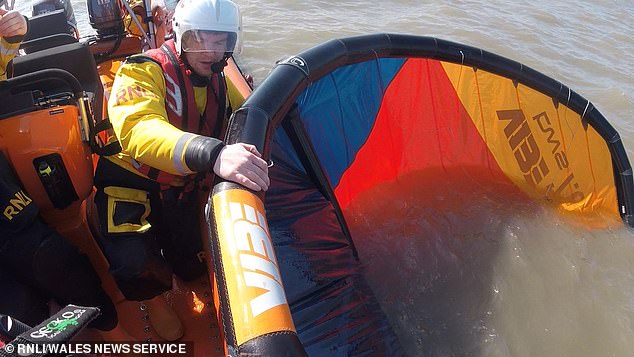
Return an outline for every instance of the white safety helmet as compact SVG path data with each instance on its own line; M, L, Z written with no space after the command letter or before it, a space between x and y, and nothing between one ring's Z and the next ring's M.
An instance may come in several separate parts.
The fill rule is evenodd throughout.
M183 52L192 52L219 51L233 53L239 53L241 50L241 38L242 28L240 11L237 5L230 0L181 0L176 7L172 21L173 30L175 35L175 46L179 56ZM205 34L227 33L228 37L226 42L221 42L209 41L209 37ZM183 46L183 36L186 35L194 39L195 46L188 48Z

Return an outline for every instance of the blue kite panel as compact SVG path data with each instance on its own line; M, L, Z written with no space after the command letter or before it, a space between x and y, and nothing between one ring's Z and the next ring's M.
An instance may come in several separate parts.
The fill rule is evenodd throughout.
M336 187L345 171L354 159L358 151L365 142L372 129L386 89L402 66L406 59L402 58L382 58L350 65L339 68L308 87L297 99L301 120L319 158L332 187Z

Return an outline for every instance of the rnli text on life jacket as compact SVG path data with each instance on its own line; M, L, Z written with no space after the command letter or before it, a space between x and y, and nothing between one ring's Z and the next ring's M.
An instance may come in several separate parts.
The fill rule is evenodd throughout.
M118 90L116 94L116 106L126 102L134 100L136 96L136 98L150 97L158 99L157 95L139 86L131 86L129 85Z
M12 220L14 216L18 215L27 206L32 202L32 199L26 195L24 191L20 190L14 194L14 198L10 199L3 209L3 214L8 220Z

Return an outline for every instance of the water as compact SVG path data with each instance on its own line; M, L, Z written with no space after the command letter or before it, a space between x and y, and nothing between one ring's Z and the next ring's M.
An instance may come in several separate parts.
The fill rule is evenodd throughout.
M634 234L622 227L594 233L570 226L539 207L514 207L485 194L471 197L470 204L441 211L405 198L396 203L412 223L403 227L384 222L358 246L367 266L368 276L410 355L450 356L455 355L490 356L634 356ZM398 32L437 37L478 47L518 61L562 82L594 103L621 135L630 158L634 158L634 61L630 58L634 50L634 4L630 0L559 2L537 1L469 1L385 0L381 2L316 0L238 0L243 12L245 48L241 56L241 66L261 83L272 68L275 61L332 38L379 32ZM89 34L84 1L73 1L82 34ZM389 234L402 235L398 250L386 245L381 237ZM19 0L17 6L26 13L27 2Z

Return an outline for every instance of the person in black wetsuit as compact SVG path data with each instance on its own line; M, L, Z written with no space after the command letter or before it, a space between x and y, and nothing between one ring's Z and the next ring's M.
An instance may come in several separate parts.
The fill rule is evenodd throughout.
M0 313L11 316L31 326L35 326L49 317L48 301L52 299L61 305L70 304L98 307L102 314L90 325L102 331L112 331L117 325L117 315L113 304L101 286L101 281L87 257L80 252L55 231L45 224L39 216L39 211L35 203L24 190L4 155L0 151Z

